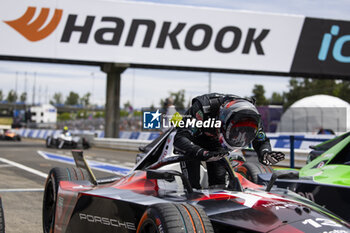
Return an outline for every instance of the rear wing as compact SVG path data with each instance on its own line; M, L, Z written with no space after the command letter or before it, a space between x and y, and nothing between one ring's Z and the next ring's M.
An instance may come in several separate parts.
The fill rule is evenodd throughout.
M98 183L95 176L92 171L90 167L85 159L83 155L83 151L79 150L72 150L72 154L75 161L76 166L79 168L85 169L88 172L89 176L89 181L95 185L99 184Z

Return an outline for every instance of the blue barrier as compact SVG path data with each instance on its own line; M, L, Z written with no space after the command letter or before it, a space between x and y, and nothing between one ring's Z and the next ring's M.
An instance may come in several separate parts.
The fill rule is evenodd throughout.
M290 135L268 134L267 135L270 140L272 148L278 148L291 149L289 148L298 149L302 149L306 150L310 148L308 146L318 144L327 140L332 139L335 135L317 135L305 134L293 135L293 147L291 143ZM55 134L59 134L62 130L52 130L40 129L42 130L34 129L20 129L16 132L25 138L35 138L46 139L50 135ZM144 140L153 140L159 136L161 132L141 132L121 131L119 135L120 137L125 139ZM93 131L81 130L71 130L73 134L77 133L81 134L82 133L94 134L95 137L102 138L104 137L104 131L100 130Z
M277 140L276 145L275 143L275 148L285 148L284 146L285 144L289 144L290 152L290 167L293 168L295 167L294 161L295 155L295 149L301 147L301 143L304 141L314 142L317 144L321 143L330 139L334 137L333 135L331 138L308 138L303 135L281 135L277 137L269 137L271 141L273 139Z

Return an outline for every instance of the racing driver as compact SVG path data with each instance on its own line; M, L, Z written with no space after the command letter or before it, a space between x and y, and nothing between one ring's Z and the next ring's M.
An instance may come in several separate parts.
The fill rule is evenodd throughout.
M225 179L226 171L224 166L219 160L233 150L241 149L247 146L251 143L258 156L259 162L265 165L272 165L284 159L285 155L281 152L271 151L271 146L269 140L262 128L261 117L254 104L254 99L244 98L234 95L228 95L213 93L196 97L192 101L192 105L185 113L184 121L188 120L204 121L213 119L221 121L221 127L203 127L199 128L192 124L188 124L187 127L177 128L177 132L174 139L175 150L185 155L194 157L193 160L186 161L181 164L184 173L190 181L191 185L195 188L200 189L200 165L201 161L206 161L209 184L210 187L219 187L225 185Z

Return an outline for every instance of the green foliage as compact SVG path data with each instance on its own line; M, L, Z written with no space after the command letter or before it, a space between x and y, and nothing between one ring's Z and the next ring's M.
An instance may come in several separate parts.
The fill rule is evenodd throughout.
M3 99L3 93L1 89L0 91L0 101L4 100Z
M346 101L350 101L350 96L349 92L350 90L348 81L342 81L340 82L333 79L322 79L300 78L292 78L289 82L289 91L284 94L286 100L284 104L285 109L291 105L298 100L308 96L310 96L318 94L322 94L335 96L343 99Z
M127 117L129 115L128 111L122 109L121 111L120 109L120 117Z
M54 105L63 104L63 100L62 95L61 93L55 93L53 97L53 100L50 100L50 104Z
M271 98L267 101L264 95L265 93L264 87L261 85L255 85L253 91L253 95L257 101L257 105L265 105L269 104L278 105L283 105L285 110L295 102L305 97L320 94L331 95L342 99L347 102L350 102L350 81L343 80L327 79L296 78L291 78L289 81L289 90L284 93L273 92Z
M105 112L103 111L98 111L100 112L96 112L94 116L94 118L104 118L105 116Z
M67 121L72 119L72 117L70 113L66 112L64 113L58 114L58 119L57 117L58 121Z
M126 101L128 102L124 103L124 108L125 110L129 109L130 106L132 106L130 102L131 101Z
M71 91L67 97L65 103L67 105L78 105L79 101L79 94L76 93Z
M87 93L82 97L80 99L80 104L86 107L90 105L89 98L90 100L91 93L87 92L89 93Z
M20 101L22 102L26 102L27 98L27 93L25 92L23 92L20 97Z
M173 101L173 103L178 111L180 108L180 110L185 108L185 90L183 89L176 92L172 92L168 93L170 94L168 98L171 98ZM164 106L167 98L163 99L162 98L160 102L161 106Z
M259 84L255 84L252 93L253 91L253 96L256 100L256 104L257 106L261 106L268 105L268 102L264 95L265 95L265 93L264 86Z
M77 112L77 118L80 119L85 119L89 116L88 115L87 111L83 110L81 110Z
M10 103L13 103L17 101L17 94L14 90L10 90L9 92L6 100Z
M283 94L277 93L278 92L273 92L271 98L269 100L269 104L274 105L283 105L284 101L284 97Z
M141 117L142 116L142 112L137 110L135 110L133 115L136 117Z

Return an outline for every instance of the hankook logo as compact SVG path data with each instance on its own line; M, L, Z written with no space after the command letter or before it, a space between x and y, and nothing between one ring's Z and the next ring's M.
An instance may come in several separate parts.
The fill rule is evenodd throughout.
M233 53L249 54L253 53L262 56L266 55L263 46L265 41L271 29L250 27L246 29L238 27L237 25L226 25L220 28L214 28L212 25L204 23L192 24L188 22L154 21L156 20L137 18L132 19L129 26L129 20L114 16L98 16L90 15L84 16L76 14L68 14L60 41L62 43L72 43L71 39L73 34L79 34L78 44L88 44L92 38L98 45L110 45L126 47L135 47L136 37L143 37L141 48L149 48L164 49L167 42L171 46L172 50L186 50L195 52L205 50L212 46L215 51L222 54ZM26 11L20 18L10 21L4 21L31 42L39 41L49 36L57 27L61 20L63 11L62 9L56 9L50 22L45 26L50 10L49 8L42 8L38 17L34 21L33 18L37 7L28 7Z
M60 21L62 16L63 10L59 9L55 9L54 15L51 20L46 26L42 28L46 21L48 17L50 9L48 8L42 8L38 17L32 22L31 22L34 16L36 9L35 7L28 7L26 11L20 18L10 21L3 21L7 24L13 28L27 39L33 42L41 40L47 37L55 30L58 25Z

